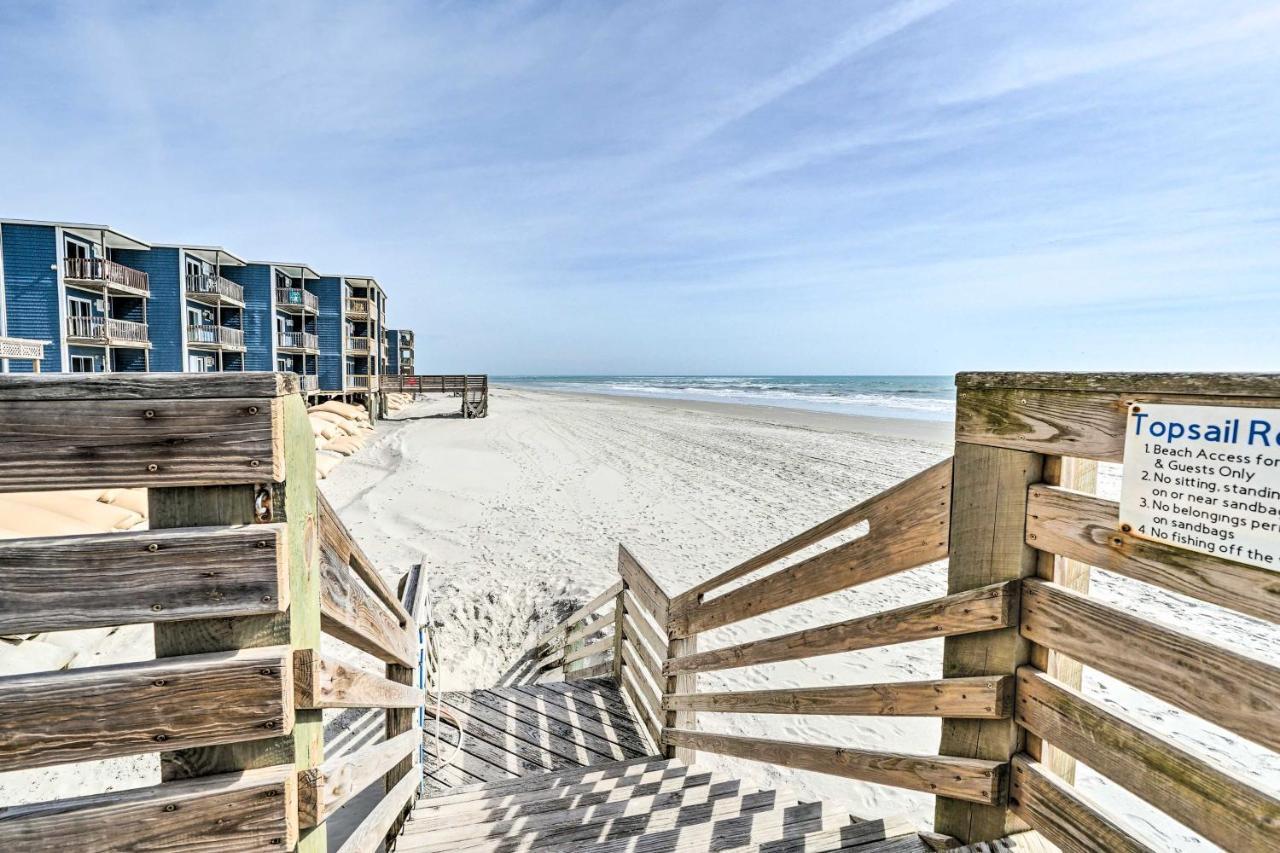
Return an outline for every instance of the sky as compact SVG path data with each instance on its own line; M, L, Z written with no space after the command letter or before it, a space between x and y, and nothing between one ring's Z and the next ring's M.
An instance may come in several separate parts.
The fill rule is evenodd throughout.
M416 329L419 371L509 374L943 374L961 370L1278 370L1280 359L1280 7L1277 3L945 0L603 2L28 2L0 2L0 217L103 223L150 242L219 244L247 259L302 261L324 273L376 276L390 295L390 325Z

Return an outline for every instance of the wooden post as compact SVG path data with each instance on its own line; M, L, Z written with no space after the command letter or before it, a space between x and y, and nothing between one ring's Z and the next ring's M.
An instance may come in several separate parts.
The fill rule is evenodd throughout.
M1096 461L1060 456L1046 456L1042 482L1092 494L1096 492L1097 478L1097 465ZM1082 593L1087 593L1090 580L1090 569L1088 565L1047 552L1039 552L1037 563L1037 576ZM1032 664L1057 680L1077 689L1081 689L1083 667L1078 661L1040 645L1032 644L1029 656ZM1054 774L1069 783L1075 784L1076 760L1064 751L1042 741L1038 736L1028 733L1026 737L1026 751Z
M586 641L586 637L573 643L567 642L567 638L572 632L585 625L591 619L589 614L583 619L566 626L565 631L566 641L563 648L563 655L566 659L573 652L585 645ZM568 681L572 665L582 665L576 661L571 663L566 660L562 665L562 672L563 680Z
M614 644L613 649L612 676L621 691L622 685L622 678L625 608L625 583L624 589L617 594L615 601ZM641 615L637 614L637 619Z
M1038 553L1024 542L1028 486L1042 480L1044 458L1042 454L956 442L951 507L948 594L954 594L995 583L1034 576L1038 563ZM1004 629L947 638L944 645L943 676L947 678L983 675L1011 675L1028 660L1030 649L1015 625ZM943 722L939 755L1007 761L1022 748L1022 730L1011 719L997 720L950 719ZM967 844L997 839L1027 828L1003 805L989 806L938 796L935 811L935 831L955 837ZM1000 786L1007 791L1007 767L1005 776Z
M664 690L666 694L696 692L697 673L681 672L667 677ZM666 655L667 660L697 652L698 635L694 634L681 638L671 638L668 627L668 647ZM667 710L665 716L665 727L687 730L694 730L696 726L696 712L691 710ZM691 765L696 761L697 753L695 749L666 745L665 755Z
M316 524L315 449L305 404L294 379L284 379L285 396L263 398L258 405L271 408L278 452L284 454L284 482L272 483L270 469L263 470L263 485L157 488L148 490L151 529L207 525L252 524L260 519L254 505L268 495L272 521L286 524L291 603L287 612L264 616L155 624L154 631L157 658L245 648L289 644L294 649L318 649L320 644L320 579ZM166 781L290 763L302 771L318 766L323 758L323 710L296 710L291 733L280 737L162 754L162 776ZM328 842L324 825L302 831L296 849L302 853L324 853Z

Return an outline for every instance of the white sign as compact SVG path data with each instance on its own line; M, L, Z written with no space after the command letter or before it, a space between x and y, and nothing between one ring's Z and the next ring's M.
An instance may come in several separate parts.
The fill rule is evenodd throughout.
M1120 521L1130 534L1234 561L1280 571L1280 410L1237 407L1136 403L1130 407L1125 441Z

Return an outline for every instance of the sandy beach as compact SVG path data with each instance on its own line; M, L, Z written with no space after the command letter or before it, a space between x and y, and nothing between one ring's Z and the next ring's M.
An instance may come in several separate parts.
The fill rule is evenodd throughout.
M440 650L453 689L489 686L501 677L541 629L615 580L616 544L625 543L674 594L950 455L950 424L885 418L862 418L750 406L501 389L493 393L490 417L475 422L454 418L455 401L419 403L380 425L378 438L323 483L324 491L380 567L398 574L420 559L429 567ZM942 641L928 641L702 676L708 689L838 685L938 677ZM727 645L865 614L945 594L944 567L936 564L705 634L705 648ZM937 748L939 725L932 719L705 715L698 722L706 730L927 754ZM1280 791L1280 762L1275 755L1090 670L1085 690L1267 789ZM1093 594L1264 657L1272 656L1280 635L1276 628L1103 572L1094 572ZM931 797L864 783L703 754L699 762L728 769L761 786L784 785L804 796L842 802L856 815L906 814L923 827L932 823ZM1175 851L1217 849L1082 766L1081 788ZM1112 497L1119 487L1115 471L1104 468L1099 491Z

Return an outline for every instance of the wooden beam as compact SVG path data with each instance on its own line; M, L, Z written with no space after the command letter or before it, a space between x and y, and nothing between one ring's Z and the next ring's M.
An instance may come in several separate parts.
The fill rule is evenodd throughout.
M409 626L414 623L410 612L392 592L370 560L347 529L336 512L322 493L317 491L317 515L322 549L330 550L341 563L348 564L375 595L396 617L402 626Z
M572 681L603 677L612 673L612 659L610 658L590 667L586 667L569 671L566 675L564 681Z
M1027 542L1033 547L1149 583L1261 619L1280 624L1280 574L1270 570L1242 564L1131 536L1120 528L1117 502L1082 493L1036 484L1030 488L1028 503Z
M348 708L413 708L422 706L426 699L422 689L394 681L334 658L324 657L311 648L293 652L295 707L311 709Z
M198 400L232 398L273 398L300 393L297 375L287 373L264 373L254 372L183 374L144 373L121 373L67 374L5 374L0 377L0 402L13 403L60 401L94 402L113 401L146 401L154 399L187 399Z
M666 624L669 616L669 597L652 575L622 544L618 545L618 571L626 587L636 599L653 617L660 624Z
M292 766L280 766L28 805L0 808L0 849L30 853L103 853L126 850L167 851L215 850L231 853L277 848L290 851L297 840L297 789Z
M1165 813L1226 850L1253 850L1280 849L1280 801L1173 744L1170 740L1121 715L1109 711L1078 692L1027 666L1018 671L1018 722Z
M545 645L558 634L567 631L571 625L594 613L611 600L623 589L623 582L619 580L575 612L539 637L533 646L537 648Z
M272 647L0 678L0 772L179 748L247 741L287 734L292 724L293 698L288 648Z
M365 747L356 752L328 759L321 766L298 773L299 801L299 822L302 827L312 827L327 820L340 808L370 785L379 780L406 757L413 759L421 745L421 732L411 729L392 738Z
M572 652L565 655L564 662L566 665L575 661L606 653L610 651L614 644L614 639L611 634L598 641L581 647Z
M1073 788L1026 754L1018 754L1011 763L1010 806L1017 816L1066 853L1157 853L1157 849L1149 846L1131 835Z
M1035 575L1039 554L1025 544L1027 486L1042 479L1044 456L963 443L958 433L953 465L948 592L954 595ZM944 645L942 674L944 678L1011 675L1029 659L1029 644L1018 635L1016 593L1010 618L996 631L948 637ZM1004 762L1023 749L1023 731L1010 720L944 719L938 752L944 755ZM999 839L1027 828L1002 805L982 805L940 795L935 804L935 829L968 844Z
M626 614L623 623L623 629L622 634L625 646L632 649L637 660L649 674L655 682L661 684L664 676L662 669L665 656L657 654L642 637L632 618L631 614Z
M87 401L36 401L0 406L0 492L101 487L146 487L274 482L284 479L283 460L279 453L279 401L259 398L231 399L167 399Z
M279 415L278 453L285 469L285 482L273 484L265 496L252 485L153 489L148 492L151 529L217 524L251 524L259 521L256 510L261 496L269 498L270 520L287 526L286 549L291 606L285 613L229 619L205 619L155 625L156 656L163 657L241 648L288 644L292 651L320 648L319 572L316 527L316 488L314 439L302 395L294 393L274 401ZM288 763L303 771L323 761L324 730L322 709L296 709L291 732L287 736L162 753L161 774L167 781ZM299 832L298 853L323 853L328 845L324 826ZM287 377L281 381L296 383L296 377Z
M664 670L668 675L683 672L699 672L771 663L928 639L995 630L1015 624L1018 597L1016 583L999 583L925 602L837 623L696 654L674 656L666 662ZM686 689L669 692L693 692Z
M860 517L869 523L868 533L696 606L689 603L670 627L674 637L689 632L704 632L945 558L947 554L950 511L951 467L950 462L935 466L860 505Z
M662 735L667 744L799 769L828 774L992 805L998 800L1006 765L995 761L850 749L842 747L668 729Z
M417 797L418 783L417 773L411 772L401 778L348 837L339 849L337 853L372 853L380 848L394 825L399 822L403 813Z
M1187 711L1274 750L1280 750L1280 728L1274 724L1280 716L1280 668L1231 651L1187 633L1130 614L1121 609L1043 581L1027 581L1022 599L1022 633L1029 639L1059 651Z
M1012 676L977 676L977 677L819 688L793 688L774 690L684 694L664 696L663 707L667 709L712 712L769 714L885 716L923 716L993 719L1008 718L1012 708L1013 680Z
M652 676L646 675L643 670L643 664L638 660L631 644L623 644L622 649L623 658L629 675L634 681L636 687L646 700L646 704L655 712L661 712L663 708L661 690L653 682Z
M1280 376L1274 373L1122 373L1030 372L963 372L956 375L955 382L958 389L1008 389L1159 394L1210 394L1220 397L1261 397L1280 398Z
M644 609L628 590L624 592L626 619L649 646L654 653L665 656L665 651L668 641L665 627L656 627L653 619L645 614Z
M870 511L881 502L891 499L892 492L911 487L914 480L935 476L940 468L950 469L951 461L948 459L820 523L694 587L672 598L672 616L681 619L683 611L697 606L708 593L737 579L802 550L828 537L868 520Z
M388 663L392 662L411 667L416 665L416 628L411 629L401 626L399 622L358 579L352 569L338 561L331 552L321 552L320 604L322 631L344 641Z
M591 636L609 628L615 621L616 605L604 611L596 618L575 629L567 634L564 642L566 646L580 642Z
M285 531L281 524L237 527L207 527L9 540L0 551L0 635L54 631L200 618L220 618L276 613L288 606L289 594L284 555Z

